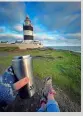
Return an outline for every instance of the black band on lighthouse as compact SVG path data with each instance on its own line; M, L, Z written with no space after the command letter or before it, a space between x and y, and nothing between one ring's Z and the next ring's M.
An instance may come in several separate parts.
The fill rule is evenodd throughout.
M33 40L33 36L28 35L24 35L24 40Z
M29 30L33 31L33 27L31 26L23 26L23 30Z

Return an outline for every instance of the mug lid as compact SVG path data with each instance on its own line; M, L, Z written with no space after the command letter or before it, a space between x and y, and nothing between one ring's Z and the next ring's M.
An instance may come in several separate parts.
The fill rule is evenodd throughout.
M25 55L23 56L16 56L12 59L20 59L32 57L29 55Z

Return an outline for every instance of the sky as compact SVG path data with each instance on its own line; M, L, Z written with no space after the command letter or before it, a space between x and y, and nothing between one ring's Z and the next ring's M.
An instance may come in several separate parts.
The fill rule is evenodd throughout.
M30 19L34 29L34 40L38 40L42 42L44 46L81 46L81 3L79 2L0 2L0 41L8 41L23 40L23 25L26 15L28 15Z

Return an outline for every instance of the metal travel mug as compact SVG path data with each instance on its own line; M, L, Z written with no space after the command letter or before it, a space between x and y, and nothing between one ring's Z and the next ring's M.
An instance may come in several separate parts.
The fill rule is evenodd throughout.
M24 98L28 98L32 97L35 93L35 88L36 90L35 85L34 78L33 78L32 63L32 57L29 55L25 55L27 56L18 56L14 57L12 61L12 65L14 72L14 73L18 80L19 81L26 77L27 79L28 77L29 81L25 86L20 89L19 88L19 93L20 97L24 99Z

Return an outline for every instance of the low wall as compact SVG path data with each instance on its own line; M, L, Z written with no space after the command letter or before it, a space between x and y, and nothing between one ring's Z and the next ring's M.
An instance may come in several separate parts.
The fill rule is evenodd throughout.
M39 45L31 44L27 43L29 44L10 44L0 43L0 47L19 47L19 49L22 49L33 48L31 49L36 48L42 48L43 46L44 45Z

